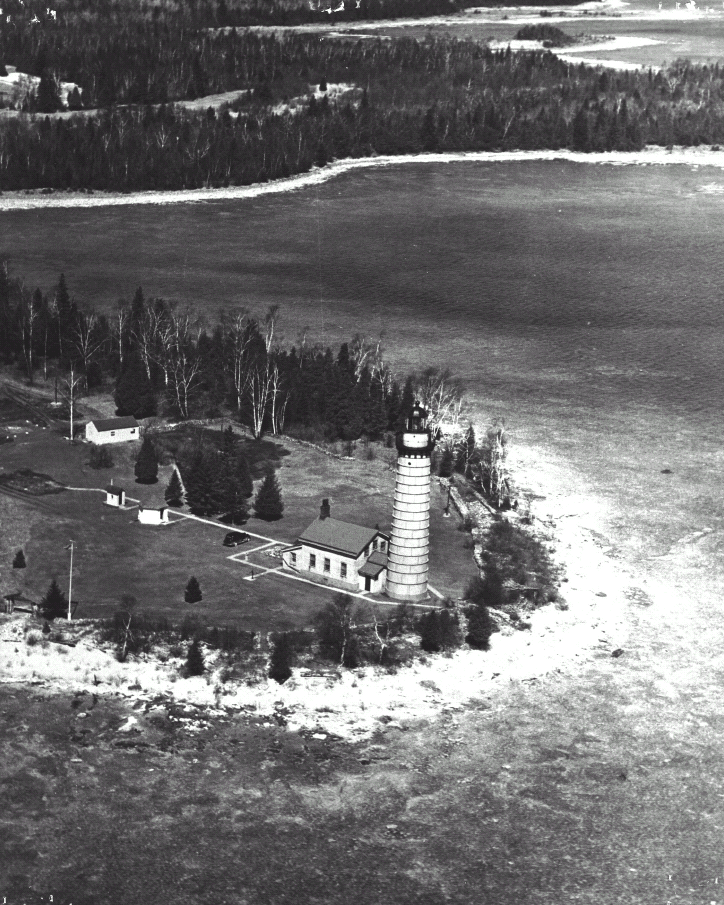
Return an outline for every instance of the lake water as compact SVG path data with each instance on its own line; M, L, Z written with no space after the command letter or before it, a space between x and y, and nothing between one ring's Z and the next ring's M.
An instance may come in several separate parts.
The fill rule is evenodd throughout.
M270 303L281 305L280 333L290 342L307 326L311 338L335 345L359 331L382 341L395 368L449 367L467 381L473 403L471 415L482 420L504 416L516 442L537 443L564 457L623 514L611 529L617 542L642 560L662 552L689 530L719 529L724 512L721 482L721 429L724 401L724 175L720 170L682 166L617 166L549 161L517 163L402 164L381 170L358 170L296 192L230 202L144 207L21 211L3 214L3 253L31 286L51 287L63 269L78 300L106 310L141 284L147 293L191 303L214 320L219 309L241 304L261 314Z

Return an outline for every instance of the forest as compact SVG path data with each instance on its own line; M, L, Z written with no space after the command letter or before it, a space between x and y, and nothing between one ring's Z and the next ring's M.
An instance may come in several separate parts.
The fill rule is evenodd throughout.
M97 115L79 114L66 118L15 116L0 123L0 190L48 189L163 190L250 184L301 173L339 158L432 151L473 151L568 148L583 151L635 151L648 144L689 146L724 142L724 90L720 66L675 65L665 72L603 72L562 62L548 52L516 54L452 39L335 42L293 33L283 37L231 31L193 36L186 44L175 45L169 32L152 48L119 33L110 60L91 46L72 54L60 46L53 51L66 61L60 77L82 83L84 101L104 107ZM172 105L172 100L243 88L247 92L230 109L193 111ZM309 95L311 88L328 82L358 87L334 102ZM308 98L294 110L275 105L296 95Z

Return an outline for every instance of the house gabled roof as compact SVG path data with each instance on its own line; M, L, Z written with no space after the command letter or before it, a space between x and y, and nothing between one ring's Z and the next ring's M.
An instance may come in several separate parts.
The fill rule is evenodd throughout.
M357 558L363 551L381 532L376 529L356 525L328 517L315 520L299 537L299 542L348 555Z
M387 568L387 555L380 551L374 551L368 558L362 567L358 571L358 575L375 579L379 576L379 574Z
M89 422L94 425L99 432L103 432L130 428L135 427L140 427L135 418L131 416L108 419L103 419L93 420Z

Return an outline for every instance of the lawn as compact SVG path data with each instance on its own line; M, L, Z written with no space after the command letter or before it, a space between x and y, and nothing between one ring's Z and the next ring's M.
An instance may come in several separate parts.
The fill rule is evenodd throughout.
M226 528L172 516L170 525L161 527L141 526L134 510L117 510L105 505L103 493L92 490L67 490L12 502L34 515L25 549L29 568L5 580L13 590L22 586L32 599L41 598L53 576L67 589L70 539L74 541L73 597L79 601L78 615L95 619L112 615L125 595L133 596L144 613L164 616L175 622L192 612L212 625L232 625L249 630L266 631L308 626L331 592L268 574L253 582L243 580L250 568L227 557L245 549L228 550L221 545ZM389 530L394 486L394 452L378 449L374 459L341 460L295 443L243 441L257 485L266 460L276 461L285 506L284 517L275 523L250 518L245 530L283 542L292 542L318 514L322 497L329 498L336 518ZM161 466L157 485L137 485L132 474L136 443L113 447L114 468L95 471L88 466L89 444L69 442L53 430L31 427L30 432L0 450L1 475L29 467L71 487L101 489L112 480L146 505L160 504L173 466ZM468 535L457 530L458 520L441 516L446 498L432 481L430 583L443 594L459 596L475 570ZM204 599L198 604L186 604L183 599L184 587L192 574L199 580ZM9 567L15 544L2 554ZM278 561L269 559L264 565L276 565Z

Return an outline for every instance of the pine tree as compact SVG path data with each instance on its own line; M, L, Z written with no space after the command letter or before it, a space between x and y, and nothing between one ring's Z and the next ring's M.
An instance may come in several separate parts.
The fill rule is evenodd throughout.
M52 113L62 109L62 103L60 99L58 83L54 76L46 68L42 73L40 78L35 103L36 110L41 113Z
M158 478L158 459L154 444L148 434L144 439L136 461L135 468L136 482L143 484L153 484L157 482Z
M26 562L23 550L19 549L16 554L13 560L12 567L18 569L26 568Z
M183 474L183 479L186 490L186 502L192 512L197 515L206 516L220 512L223 501L222 486L217 451L212 452L201 448L196 451L190 465Z
M156 414L157 409L154 391L141 358L136 352L126 356L124 369L118 379L114 396L117 415L141 418L149 417Z
M202 601L202 594L199 583L195 576L192 576L186 586L184 597L185 602L190 603L196 603Z
M282 633L275 640L270 660L269 677L282 685L292 674L292 667L294 660L294 650L287 633Z
M47 620L51 621L56 618L67 618L68 610L68 601L58 585L56 580L53 579L46 594L41 601L40 608L42 616Z
M256 517L268 521L278 520L282 517L283 505L280 486L273 467L270 463L266 469L266 474L254 500L254 509Z
M183 505L183 489L178 470L174 469L170 480L165 492L165 497L166 503L170 506L177 507Z
M204 660L198 639L194 639L188 650L186 666L188 676L199 676L203 675L205 668Z
M219 511L224 514L224 519L236 524L242 524L246 522L249 515L247 501L238 473L237 464L235 460L224 457L221 469L219 471L220 497L220 504Z

